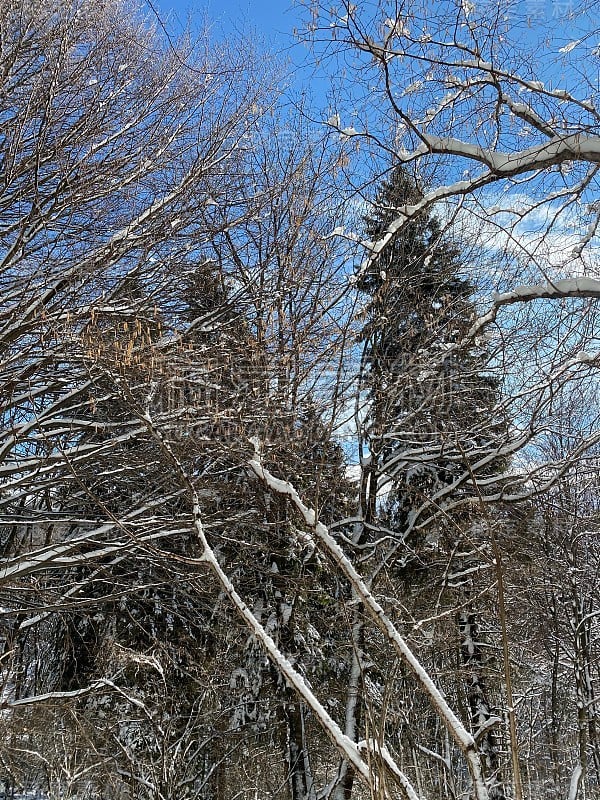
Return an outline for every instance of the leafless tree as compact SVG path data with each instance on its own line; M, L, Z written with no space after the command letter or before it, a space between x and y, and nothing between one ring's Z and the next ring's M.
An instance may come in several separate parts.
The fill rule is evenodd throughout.
M231 760L250 739L263 759L276 762L277 791L296 800L354 796L424 798L430 789L488 800L485 743L499 718L475 719L473 700L446 677L463 644L462 671L482 694L484 666L470 598L501 611L486 633L499 639L514 795L521 798L519 737L526 728L514 701L526 695L513 640L520 630L516 615L515 528L532 513L533 497L555 497L575 473L594 486L588 467L600 435L594 408L575 432L563 413L595 388L598 280L596 260L597 114L593 83L556 88L550 60L520 51L518 9L442 2L428 15L414 3L339 4L333 11L311 3L310 35L316 47L347 59L350 104L333 108L321 139L298 117L284 123L274 114L268 69L237 41L235 50L209 38L172 42L121 0L104 3L0 0L0 141L4 180L0 194L1 381L0 518L4 704L13 726L1 757L22 784L29 768L65 792L96 792L89 770L112 775L114 796L222 798L232 786ZM487 449L453 439L454 479L424 492L406 531L379 530L376 542L352 539L363 522L331 433L344 417L361 309L352 284L381 267L388 244L434 204L442 224L477 242L464 266L472 278L478 317L448 351L485 338L502 390L494 413L507 422L506 434ZM569 637L577 718L570 796L588 781L597 752L592 645L596 601L569 583L579 617L555 609L556 638ZM396 209L394 219L374 242L358 242L340 209L336 179L353 173L362 211L366 152L413 168L423 194ZM400 592L395 558L411 534L440 535L457 529L450 561L437 563L423 592L409 599ZM594 55L590 25L553 50L568 80ZM393 484L401 459L421 466L426 454L415 448L383 459L371 495L371 515L379 514L381 489ZM573 532L568 549L574 570L582 558L581 495L559 505ZM66 707L71 721L53 751L44 737ZM186 714L168 704L175 680L186 690ZM363 248L358 274L349 275L347 243ZM90 743L82 762L66 757L71 741ZM432 352L418 366L435 375L442 357ZM361 684L365 715L357 725L352 704ZM35 747L23 747L28 722L37 727ZM443 625L457 614L462 639ZM97 723L103 716L127 721L121 728ZM399 437L381 418L381 437ZM508 464L500 481L489 464ZM427 733L405 725L418 717ZM561 448L548 446L560 430ZM404 724L404 738L389 731Z
M207 275L201 289L210 303L183 308L179 290L201 274L214 237L253 212L250 200L239 188L248 186L251 167L248 156L259 120L272 101L270 71L240 40L234 48L211 40L208 33L174 42L128 3L5 2L0 4L1 150L3 181L0 199L0 325L2 430L0 437L4 703L26 727L29 707L66 703L96 693L112 695L115 713L127 705L116 689L130 669L173 667L174 651L154 652L167 642L135 615L141 608L160 602L163 625L190 630L191 605L173 590L184 578L166 562L194 554L183 547L189 526L179 484L161 472L161 452L132 408L136 402L151 403L168 423L162 428L184 448L183 436L217 430L222 437L234 403L219 402L211 385L211 371L218 371L221 391L230 397L237 391L221 353L235 316L216 275ZM108 640L98 635L119 617L118 625L137 629L123 652L130 652L131 667L107 657ZM202 410L191 427L188 419L192 393ZM87 726L82 718L65 736L78 736ZM189 336L196 337L196 360L189 358ZM209 730L190 726L189 740ZM99 679L92 666L101 659L105 670ZM167 723L151 718L151 734ZM141 766L131 780L149 780ZM124 639L113 629L117 652ZM243 346L243 331L239 332L237 354ZM212 333L227 319L224 333ZM171 584L171 606L164 587ZM228 211L218 219L214 207ZM231 344L228 359L237 357Z

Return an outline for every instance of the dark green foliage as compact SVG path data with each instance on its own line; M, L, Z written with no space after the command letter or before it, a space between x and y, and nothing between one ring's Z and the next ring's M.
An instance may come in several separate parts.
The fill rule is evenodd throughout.
M471 468L472 464L496 446L503 423L493 410L498 398L497 382L489 373L489 353L466 336L475 319L472 285L463 277L459 250L435 216L427 211L410 222L389 244L358 282L359 289L370 295L363 332L365 375L369 404L366 425L366 440L379 484L388 481L387 523L402 533L412 526L417 509ZM370 239L377 241L404 206L414 204L422 195L417 184L402 167L395 168L379 190L364 229ZM485 472L500 468L498 459Z

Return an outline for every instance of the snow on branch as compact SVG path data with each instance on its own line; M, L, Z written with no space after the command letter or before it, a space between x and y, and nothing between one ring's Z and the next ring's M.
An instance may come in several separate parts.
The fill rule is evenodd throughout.
M420 155L427 152L459 156L480 162L488 167L491 173L498 177L511 177L527 172L540 170L570 160L584 161L592 163L600 163L600 136L585 136L580 133L564 136L554 136L547 141L513 153L502 153L451 137L439 137L426 133L422 133L423 144L414 153Z
M577 764L574 769L571 776L569 788L568 800L577 800L577 797L579 790L580 783L583 776L583 770L581 764Z
M554 281L549 280L541 284L519 286L509 292L494 295L492 299L496 307L516 302L525 302L537 299L557 299L569 297L579 297L600 298L600 280L587 277L578 277L580 278L562 279Z
M60 691L44 693L43 694L20 698L16 700L10 701L5 700L0 703L0 708L5 709L10 708L14 708L53 701L68 700L85 696L96 690L107 687L113 688L112 682L104 679L100 679L93 682L88 686L80 689L69 691Z
M405 795L408 800L419 800L419 798L410 782L404 773L399 769L386 746L375 739L371 738L369 739L358 741L357 747L362 751L363 750L379 758L396 780L401 787Z
M0 571L0 585L46 570L61 568L69 569L82 564L96 563L101 559L113 554L122 552L133 553L146 545L183 532L188 529L162 530L135 537L127 537L99 546L101 534L111 533L119 523L110 522L89 532L84 533L66 541L38 549L4 563ZM125 523L121 522L120 527Z
M246 625L266 652L268 657L285 679L314 713L324 731L338 751L352 766L357 776L368 789L372 787L373 779L369 765L363 758L355 742L345 735L310 688L308 684L281 651L273 639L245 602L222 567L207 538L203 524L199 496L185 468L160 430L154 422L148 410L144 411L137 409L139 416L172 463L192 500L193 508L193 524L201 551L201 555L198 561L206 565L212 570L222 589Z
M466 757L473 782L477 800L488 800L488 793L483 779L481 764L475 741L473 737L454 713L429 675L413 653L382 607L373 596L365 582L323 523L317 520L314 510L306 506L291 483L275 477L263 466L257 452L255 457L249 461L250 467L267 485L274 492L289 497L306 522L313 530L318 541L333 560L350 583L375 624L382 632L402 660L411 670L439 716L449 732Z
M288 660L239 594L230 579L222 568L204 533L199 506L195 501L194 506L194 525L203 551L200 560L208 565L217 577L222 589L243 620L267 653L268 657L290 685L314 713L325 732L341 755L349 761L361 781L368 787L372 785L372 780L369 767L362 757L355 743L343 733L338 724L334 721L300 674Z
M512 153L500 152L452 137L442 137L419 131L420 145L411 152L404 153L401 160L406 163L417 160L427 154L451 155L478 162L488 169L479 174L429 191L416 203L399 207L396 218L390 223L382 236L368 248L368 254L361 266L359 274L363 274L398 232L413 218L440 200L470 194L487 185L506 178L513 178L526 173L534 173L570 161L600 164L600 136L589 136L579 133L563 136L553 136L544 142Z
M467 334L467 338L471 338L479 334L486 325L494 322L501 307L515 303L522 303L542 299L582 298L600 298L600 280L588 277L581 277L567 279L551 280L538 284L517 286L512 291L492 295L492 309L477 319Z

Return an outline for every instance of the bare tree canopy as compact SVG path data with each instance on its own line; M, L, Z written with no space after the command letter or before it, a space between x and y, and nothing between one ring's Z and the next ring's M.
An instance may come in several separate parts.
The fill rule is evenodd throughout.
M277 90L283 66L242 39L217 38L210 26L175 38L154 12L123 0L0 0L0 796L121 800L221 800L227 798L555 800L593 797L600 786L598 523L598 223L598 32L594 4L430 2L302 3L307 23L300 35L333 76L327 110Z

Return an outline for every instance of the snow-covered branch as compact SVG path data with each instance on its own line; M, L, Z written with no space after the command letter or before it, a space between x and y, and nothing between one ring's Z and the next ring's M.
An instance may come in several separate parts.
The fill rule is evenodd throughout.
M254 471L275 493L288 497L311 529L325 553L327 553L350 583L374 623L381 631L399 656L410 669L451 735L465 755L468 763L478 800L487 800L488 795L482 775L481 765L474 739L451 709L441 693L409 647L379 603L371 593L366 583L323 523L317 520L314 510L305 505L292 484L275 477L262 464L257 457L248 462Z
M510 291L492 295L492 307L488 312L477 319L467 334L467 338L474 338L488 325L495 322L499 311L502 307L517 303L526 303L541 299L586 298L600 299L600 280L588 277L579 277L566 279L548 280L539 284L518 286ZM580 361L592 361L597 357L581 354Z

